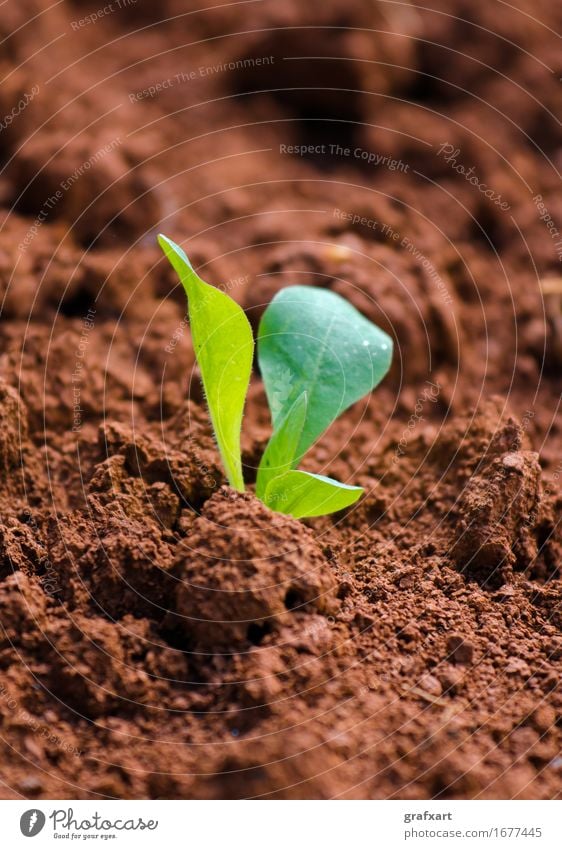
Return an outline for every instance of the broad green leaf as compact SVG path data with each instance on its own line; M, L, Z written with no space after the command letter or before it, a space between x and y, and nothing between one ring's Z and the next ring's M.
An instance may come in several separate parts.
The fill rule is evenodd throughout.
M165 236L159 234L158 241L163 251L180 278L187 296L189 318L195 354L199 366L212 424L229 482L237 490L244 491L240 445L240 435L244 404L249 383L253 357L253 337L250 325L241 307L229 297L218 289L204 282L195 272L181 247Z
M262 501L269 481L294 467L298 446L305 420L307 404L307 395L304 391L292 405L277 429L272 435L259 464L256 483L256 494Z
M332 292L314 287L294 286L280 291L271 302L261 319L258 336L258 358L272 415L274 431L278 429L297 398L306 390L308 397L306 417L297 452L297 462L313 443L343 411L370 392L382 379L389 369L392 355L392 341L389 336L359 313L349 302Z
M300 518L324 515L344 509L357 501L363 492L363 488L346 485L324 476L293 469L271 480L266 489L264 503L272 509L295 518Z

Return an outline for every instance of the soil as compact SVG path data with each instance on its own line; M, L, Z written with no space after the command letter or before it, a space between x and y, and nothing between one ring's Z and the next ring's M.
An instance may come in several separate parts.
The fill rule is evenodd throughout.
M562 343L560 250L562 135L559 120L562 68L558 39L562 8L545 0L455 0L400 4L355 0L207 3L203 12L177 0L123 2L99 16L100 3L7 0L0 18L3 53L0 117L26 104L1 125L0 324L0 794L6 798L562 798L562 647L560 379ZM226 487L199 387L181 288L154 243L158 230L182 242L201 275L238 299L254 324L277 289L295 283L327 287L345 296L395 339L394 368L373 396L347 412L307 456L303 467L364 485L367 495L347 513L301 522L269 512L251 493L255 467L270 431L264 392L256 369L244 424L243 449L249 492L240 495Z

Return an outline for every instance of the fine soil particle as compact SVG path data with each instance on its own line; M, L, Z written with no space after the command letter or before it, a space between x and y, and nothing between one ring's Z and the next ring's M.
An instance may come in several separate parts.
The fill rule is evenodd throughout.
M524 0L516 8L486 1L412 5L342 0L224 5L191 12L178 0L131 4L94 20L97 3L8 0L0 18L5 83L0 89L0 181L0 794L7 798L561 798L562 644L560 401L561 304L559 226L562 208L557 168L561 165L559 5ZM295 283L326 287L346 297L396 341L393 367L380 388L345 414L305 458L302 467L365 486L365 496L347 513L301 522L270 512L253 496L254 471L269 433L268 408L257 368L249 395L242 444L248 493L227 488L205 409L185 313L184 292L154 244L160 229L184 244L197 270L244 306L253 326L279 288Z

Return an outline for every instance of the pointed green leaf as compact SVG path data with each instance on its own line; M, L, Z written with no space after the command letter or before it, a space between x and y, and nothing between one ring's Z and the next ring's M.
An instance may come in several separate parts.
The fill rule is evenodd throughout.
M274 430L278 428L297 398L306 390L308 397L306 417L297 452L297 462L313 443L344 410L370 392L382 379L389 369L392 355L392 341L389 336L359 313L349 302L332 292L314 287L295 286L280 290L267 308L260 323L258 338L258 359L272 415Z
M263 455L258 470L256 484L256 494L262 501L269 481L294 467L298 446L305 420L307 405L307 392L302 392L272 435Z
M363 488L343 484L327 477L297 470L287 472L270 481L265 494L264 503L272 509L295 518L300 518L326 515L343 509L355 503L363 493Z
M181 247L163 235L158 235L158 243L180 278L187 296L189 317L195 354L200 370L212 424L229 482L237 490L244 491L240 445L240 435L244 404L249 383L253 357L253 337L250 325L241 307L226 294L204 282L195 272Z

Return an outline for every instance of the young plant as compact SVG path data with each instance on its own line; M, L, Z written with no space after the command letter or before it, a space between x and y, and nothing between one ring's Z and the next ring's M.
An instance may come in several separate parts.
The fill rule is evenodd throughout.
M335 419L349 407L366 395L383 379L391 364L392 340L341 297L329 291L307 286L292 286L280 291L264 312L258 329L258 360L271 413L273 432L259 464L256 482L256 495L271 509L298 518L326 515L352 505L363 494L363 489L297 469L304 455ZM184 285L195 353L200 369L211 420L229 483L237 490L244 491L240 445L241 424L253 359L254 341L250 325L241 307L224 293L201 280L193 269L184 251L173 241L162 235L157 240Z

